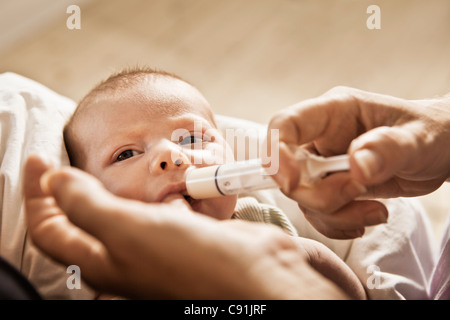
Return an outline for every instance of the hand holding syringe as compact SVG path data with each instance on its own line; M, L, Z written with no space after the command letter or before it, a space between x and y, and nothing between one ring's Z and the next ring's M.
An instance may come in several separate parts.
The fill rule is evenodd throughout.
M231 195L263 189L278 188L278 184L265 171L259 158L254 160L242 161L226 164L194 169L187 172L186 179L186 186L188 194L193 198L198 199L216 197L222 195ZM296 157L300 165L301 175L300 185L310 185L330 172L342 171L349 170L349 159L348 155L343 155L326 158L312 154L303 149L299 148L296 153Z

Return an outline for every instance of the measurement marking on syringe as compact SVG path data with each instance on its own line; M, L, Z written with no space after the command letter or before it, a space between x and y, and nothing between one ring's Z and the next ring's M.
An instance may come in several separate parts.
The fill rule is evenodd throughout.
M221 190L218 184L218 172L221 166L218 166L215 172L215 184L217 189L221 195L225 196L225 195Z

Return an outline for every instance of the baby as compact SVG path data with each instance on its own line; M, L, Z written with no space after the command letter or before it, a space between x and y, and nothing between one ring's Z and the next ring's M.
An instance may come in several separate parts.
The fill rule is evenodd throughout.
M197 212L220 220L233 218L274 223L284 229L288 234L296 236L297 232L288 219L278 208L260 203L253 199L244 198L238 200L238 196L227 196L197 200L191 198L186 194L185 173L188 168L193 166L200 167L232 161L229 156L232 151L215 124L214 116L206 99L196 88L178 77L169 73L146 69L138 69L115 74L94 88L80 103L64 130L64 137L71 164L95 176L112 192L117 195L147 202L168 202L178 198ZM311 263L317 270L336 283L352 298L366 298L364 288L350 268L330 250L319 242L295 236L299 243L299 249L309 257ZM181 136L173 132L184 132Z
M165 202L175 197L184 198L186 189L184 179L185 172L194 156L198 159L201 152L205 163L220 163L224 159L220 156L225 143L220 133L216 128L213 115L205 98L192 86L174 76L165 73L148 71L134 71L113 76L97 87L82 100L72 118L65 128L65 141L71 164L92 174L100 179L110 191L121 196L149 202ZM230 219L236 206L237 196L201 200L195 200L187 198L195 211L220 219ZM172 133L181 128L185 129L186 136L172 142ZM194 132L197 127L201 127L202 132ZM208 130L208 137L204 134Z

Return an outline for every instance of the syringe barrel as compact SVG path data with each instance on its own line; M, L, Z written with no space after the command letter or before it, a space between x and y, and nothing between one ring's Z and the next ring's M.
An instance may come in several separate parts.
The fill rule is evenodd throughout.
M187 191L190 196L197 199L209 198L224 195L232 195L262 189L275 188L279 187L276 183L270 176L265 173L260 160L245 161L202 168L194 169L187 173L186 182Z
M277 183L272 179L270 175L266 174L260 159L251 160L231 163L200 168L195 168L187 172L186 177L186 186L188 194L193 198L200 199L245 193L261 189L278 188ZM349 169L349 155L344 155L325 158L309 154L307 151L299 148L296 155L301 173L300 185L311 186L320 179L324 177L326 173L347 170Z

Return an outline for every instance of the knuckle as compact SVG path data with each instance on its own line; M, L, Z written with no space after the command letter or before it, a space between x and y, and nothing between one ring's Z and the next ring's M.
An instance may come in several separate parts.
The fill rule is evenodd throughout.
M360 94L360 90L353 88L345 86L336 86L326 92L322 95L323 98L329 102L327 103L331 103L335 104L339 102L341 103L340 105L344 106L350 102L357 102L361 95Z
M338 86L336 86L330 89L324 93L325 96L332 95L353 95L356 89L346 86L340 85Z
M334 204L330 201L323 198L319 196L311 196L306 199L303 200L308 202L303 204L306 209L307 207L307 213L311 215L327 215L331 214L334 210Z
M272 117L269 123L269 128L273 128L280 129L284 127L287 122L291 122L295 119L295 115L293 111L289 108L285 108L287 109L277 111Z

